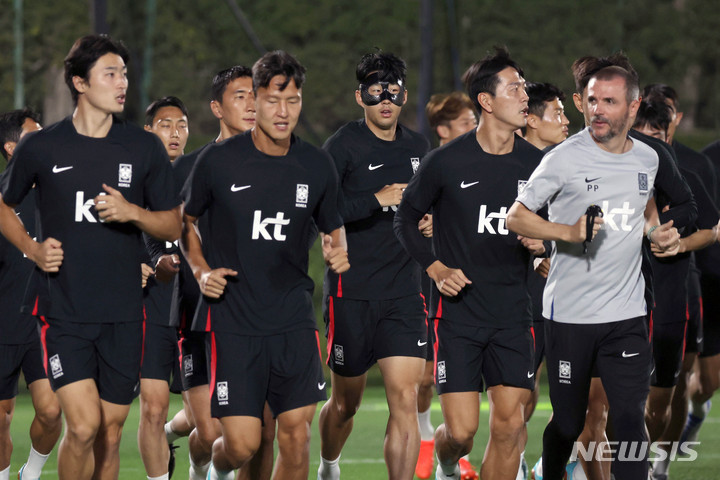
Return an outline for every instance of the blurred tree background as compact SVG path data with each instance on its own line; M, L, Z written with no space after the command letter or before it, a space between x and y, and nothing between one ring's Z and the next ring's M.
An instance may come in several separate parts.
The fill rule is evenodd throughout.
M499 44L507 45L514 58L523 66L527 80L552 82L569 94L574 90L569 68L574 59L584 55L606 55L619 50L626 51L641 77L641 84L660 82L674 86L679 92L685 114L679 137L697 148L720 136L720 54L720 10L712 0L611 0L600 4L586 0L409 0L352 2L345 0L67 0L0 0L0 112L14 108L16 77L14 70L15 34L18 6L22 6L21 26L24 103L42 112L46 124L70 114L72 107L62 76L62 60L76 37L95 31L104 31L124 41L131 51L129 100L125 116L140 123L147 102L164 95L175 95L186 101L192 118L189 151L215 137L218 124L208 109L209 84L214 73L233 64L252 65L263 49L284 49L296 55L308 70L304 94L304 121L298 133L312 143L321 144L338 126L362 114L352 95L356 85L353 71L360 56L376 47L401 55L409 65L409 99L401 120L413 128L424 128L420 111L428 94L458 88L458 77L466 67ZM581 117L570 104L566 106L575 131L581 126ZM420 69L430 73L420 81ZM257 38L250 39L248 24Z
M697 149L720 136L720 10L715 0L609 0L603 3L586 0L408 0L352 2L343 0L0 0L0 112L15 108L16 101L40 111L47 125L71 113L73 107L62 77L62 61L76 37L99 31L123 40L132 52L129 67L130 88L125 117L141 124L146 104L165 95L177 95L187 104L190 114L190 139L186 153L216 137L218 126L208 107L211 78L215 72L235 64L252 65L264 50L284 49L298 57L308 70L304 89L303 122L297 133L318 146L339 126L362 115L353 94L357 84L353 73L359 57L377 47L403 57L408 62L409 99L400 121L427 134L423 108L429 94L461 88L459 78L465 68L498 45L505 45L524 69L527 80L555 83L567 93L566 108L573 133L582 127L582 118L572 105L571 95L574 86L570 71L573 60L584 55L604 56L620 50L626 52L641 76L641 84L665 83L677 88L685 114L678 138ZM323 264L316 244L311 262L311 275L319 285L322 278ZM322 288L316 288L316 302L319 306Z

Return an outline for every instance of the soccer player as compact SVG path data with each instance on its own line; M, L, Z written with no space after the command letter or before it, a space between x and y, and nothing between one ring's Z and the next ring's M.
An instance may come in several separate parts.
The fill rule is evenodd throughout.
M477 125L477 118L474 105L465 92L454 92L450 94L434 94L426 106L426 112L430 126L439 138L439 145L442 146L463 134L475 129ZM428 348L427 352L425 369L418 390L418 416L421 440L419 455L415 470L417 478L425 479L430 477L433 471L435 455L434 450L434 428L431 422L431 404L434 381L434 348ZM478 475L466 455L459 460L459 466L463 480L470 480L477 479ZM432 288L432 281L424 275L422 283L424 297L429 301ZM433 345L433 321L428 321L428 345Z
M10 427L18 391L18 382L21 368L35 409L35 415L30 426L31 447L27 462L19 469L19 480L38 479L45 463L59 437L62 427L60 406L51 388L42 364L42 348L37 330L36 319L25 311L21 312L21 305L34 264L3 237L0 237L0 318L0 348L3 360L0 364L0 480L8 480L13 446L10 434ZM0 150L6 161L11 162L17 143L27 134L41 129L37 115L28 109L13 111L0 115ZM31 238L35 236L35 191L31 190L20 205L15 210Z
M567 138L569 121L565 115L563 102L565 98L564 93L554 85L546 83L528 83L527 88L527 93L529 97L527 125L525 129L525 140L542 150L554 145L558 144Z
M549 275L544 294L544 315L546 319L546 354L553 415L543 437L543 479L561 480L574 443L583 428L592 372L596 368L602 380L612 412L615 437L626 450L631 442L646 442L643 408L648 393L650 352L645 315L646 311L641 265L643 234L661 250L678 247L679 234L670 221L660 226L652 190L658 166L658 156L650 147L627 137L631 122L639 106L637 77L620 67L612 66L597 71L588 82L587 101L591 122L588 128L575 135L546 155L508 213L508 228L522 235L554 241ZM616 478L647 478L647 455L635 461L614 462L613 468ZM601 205L607 216L604 229L600 230L603 219L597 217L591 225L584 211L591 205ZM549 221L533 213L547 204L549 208Z
M434 281L435 286L430 306L430 318L434 318L436 362L435 378L445 423L435 433L435 448L439 462L436 479L460 479L458 459L471 451L479 419L479 393L485 384L490 405L490 434L480 474L481 478L514 478L520 463L520 442L525 427L524 410L534 383L530 304L526 284L526 276L531 263L531 253L543 253L543 243L509 234L505 221L507 209L542 157L541 152L513 132L526 124L528 98L522 71L503 48L475 64L464 74L468 93L480 115L478 128L431 152L406 189L395 219L395 231L403 245ZM433 249L423 241L416 222L432 208L433 214Z
M179 321L182 371L183 397L195 428L188 439L191 480L205 480L209 468L213 443L221 434L219 420L211 418L205 343L205 325L202 321L192 322L200 295L199 287L185 259L182 255L178 277L178 295L173 304L172 317ZM200 154L209 146L251 129L255 124L255 105L252 84L252 72L249 67L237 65L218 72L212 80L210 109L219 122L219 134L213 141L189 154L181 157L173 164L177 188L181 190ZM262 440L259 449L250 461L239 470L238 479L269 479L272 473L273 455L273 443L275 436L275 421L267 405L264 410ZM185 417L181 410L165 427L169 443L179 437L178 430L184 429ZM206 230L206 218L198 219L198 228L202 239Z
M278 422L278 455L273 477L280 479L306 479L308 475L309 432L317 401L325 399L325 387L311 298L313 284L307 274L309 239L319 228L323 234L323 253L327 264L340 274L349 268L342 221L337 211L337 178L328 155L292 135L301 111L305 67L284 51L267 52L252 68L257 125L250 131L207 148L199 158L185 188L185 206L182 248L203 293L196 315L210 332L207 343L213 360L210 380L212 416L221 420L222 436L214 442L209 478L232 479L232 470L245 464L260 446L264 404L268 403ZM207 214L208 230L201 243L195 229L196 219Z
M356 67L356 78L359 83L354 99L364 112L363 118L346 124L331 136L323 147L333 158L340 181L340 212L346 226L348 247L353 259L354 268L342 276L328 269L324 283L324 310L328 342L328 364L331 370L332 394L320 412L321 456L318 480L336 480L341 476L338 463L342 449L352 430L354 414L360 406L369 368L377 362L384 381L389 411L384 447L384 455L390 479L408 479L412 477L420 444L417 414L417 390L424 366L427 346L427 330L425 306L421 293L421 273L419 267L402 248L392 231L392 221L403 190L430 147L427 139L397 122L407 98L405 61L390 53L377 52L364 55Z
M138 429L138 446L149 479L170 477L174 470L174 447L167 448L164 428L168 412L170 391L178 392L178 345L177 322L170 315L174 286L173 278L179 267L178 246L171 242L161 242L144 235L145 242L149 257L148 261L154 268L155 275L148 278L144 291L145 328L140 387L140 419ZM184 103L176 97L168 96L152 102L146 109L145 130L156 134L162 141L171 163L182 155L189 135L188 116ZM173 387L169 384L172 375Z
M180 234L179 200L174 191L170 166L162 144L156 136L114 117L124 109L128 82L126 72L127 51L123 45L103 35L88 35L77 40L65 59L65 78L77 108L71 116L26 138L17 146L2 191L0 206L0 232L42 270L34 314L41 316L44 366L65 416L66 430L58 452L59 479L117 478L119 466L119 447L123 425L138 388L142 349L142 298L139 256L143 231L159 239L173 242ZM34 185L37 191L40 226L44 240L40 244L31 238L13 211Z
M441 146L453 140L459 136L477 127L477 116L472 102L466 93L457 91L449 94L438 94L432 95L425 108L430 127L437 136L439 140L439 145Z

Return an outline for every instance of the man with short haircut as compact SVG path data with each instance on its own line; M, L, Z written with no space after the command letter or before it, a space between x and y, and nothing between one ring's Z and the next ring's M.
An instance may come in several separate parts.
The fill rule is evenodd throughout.
M210 408L208 366L206 360L205 338L206 334L204 321L192 322L200 295L199 286L182 254L177 279L177 296L173 301L171 316L180 326L181 374L183 397L195 427L188 439L190 466L190 480L204 480L209 470L213 443L221 434L219 421L211 417ZM207 147L253 128L255 124L255 104L252 86L252 72L249 67L238 65L219 71L212 79L210 109L219 122L219 134L213 141L178 159L173 166L177 189L181 190L199 156ZM275 421L267 405L263 417L262 443L252 460L240 469L238 479L269 479L272 473L273 458L273 443L275 436ZM169 443L180 437L180 431L184 426L186 416L180 411L165 427ZM198 227L201 238L205 236L207 226L206 217L201 217L198 221Z
M474 105L466 93L457 91L449 94L436 94L431 97L426 107L426 112L429 124L439 138L440 147L477 127L477 118ZM434 434L435 430L431 422L431 405L434 383L434 348L428 347L427 352L425 369L418 390L418 417L421 440L420 449L415 471L417 477L423 479L429 478L433 472L435 456L434 449ZM463 480L472 480L477 479L478 475L467 454L458 461ZM424 276L422 282L423 294L429 302L432 289L432 280L428 277ZM428 318L428 345L433 346L433 322ZM423 221L431 221L429 214ZM429 234L425 233L426 237L432 235L431 228Z
M426 113L430 127L438 137L440 146L441 146L453 140L459 136L477 127L477 116L472 102L466 93L458 91L447 94L436 94L432 95L425 108Z
M479 420L479 394L485 385L490 405L490 434L480 474L482 478L515 478L520 462L520 442L525 428L524 409L534 382L530 307L526 281L532 253L543 253L542 242L517 237L507 230L505 220L507 209L540 160L542 153L513 132L526 124L527 98L522 71L504 48L469 67L464 77L470 97L480 115L478 128L431 152L406 189L395 219L395 231L403 245L434 282L429 318L434 318L436 365L435 375L445 423L438 427L435 436L435 448L439 463L436 474L438 480L461 478L457 460L471 451ZM431 208L433 212L433 249L425 243L417 227L418 220Z
M178 336L176 319L170 317L174 288L173 278L179 267L179 249L176 242L161 242L144 234L147 253L144 263L152 265L154 274L147 279L144 289L144 314L143 359L140 386L140 417L138 429L138 447L149 478L156 478L166 474L172 477L175 461L173 444L168 450L164 428L169 408L169 392L179 393ZM171 163L182 155L189 135L188 116L184 103L178 97L168 96L152 102L146 110L144 129L157 135L161 140Z
M640 102L636 76L619 67L611 66L596 72L587 85L587 100L591 125L547 154L513 205L508 215L508 227L519 234L554 241L549 275L544 294L544 315L546 319L546 354L553 416L543 436L543 479L558 480L564 477L566 464L576 440L583 428L592 373L595 368L602 380L613 415L614 437L626 449L634 442L647 442L643 408L648 393L650 355L641 264L643 234L661 250L677 248L679 236L671 221L660 227L652 190L658 166L658 155L645 144L630 139L627 135ZM612 463L616 478L647 478L647 450L640 458ZM601 231L602 218L584 214L590 205L602 205L608 220ZM548 204L550 220L544 220L533 212Z
M210 374L212 416L221 420L222 436L214 442L209 479L231 479L233 469L243 466L256 452L261 442L263 412L266 401L277 420L278 455L273 477L280 479L306 479L308 475L310 427L318 401L325 399L325 388L312 303L312 280L307 276L309 239L320 231L330 233L323 236L323 253L327 264L340 274L349 268L342 221L337 211L337 178L328 155L292 135L301 111L305 69L295 58L281 50L265 54L253 66L256 126L250 131L206 148L199 158L184 190L185 206L182 249L203 294L195 316L210 333L206 341L213 361ZM201 215L207 215L208 226L201 245L194 224Z
M527 93L529 97L528 106L528 115L524 138L539 149L543 150L550 146L558 144L567 138L569 121L565 115L563 103L565 96L561 90L552 84L544 83L527 83Z
M20 469L18 474L19 480L37 480L40 476L44 465L58 439L62 429L61 413L59 403L51 388L42 364L42 349L35 318L21 308L23 300L33 268L33 263L3 237L0 237L0 329L0 350L3 360L0 364L0 480L9 480L10 464L13 445L10 435L10 425L14 411L16 397L18 393L18 382L21 370L31 396L35 414L30 427L31 446L27 461ZM7 162L11 162L16 145L25 135L41 129L38 116L29 109L21 109L0 115L0 151ZM31 237L35 237L35 193L32 189L23 201L14 209Z
M142 349L142 295L138 254L142 246L141 231L161 240L174 241L180 234L179 200L174 191L171 168L160 139L133 125L115 118L124 108L128 83L126 71L127 49L105 35L88 35L77 40L65 59L65 79L76 105L73 115L25 139L18 146L3 186L0 207L0 231L45 273L40 275L34 313L41 318L45 369L65 415L66 429L58 454L59 479L117 478L122 427L138 389ZM34 184L37 190L40 225L44 240L40 244L31 238L11 208L22 201Z
M392 220L404 188L429 149L428 140L397 122L407 98L405 61L391 53L377 52L364 55L356 67L356 78L359 84L354 96L364 113L363 118L346 124L328 139L323 148L332 156L340 181L340 210L347 232L348 248L352 255L354 268L342 275L327 270L324 283L324 312L328 342L328 364L331 370L332 394L320 412L321 461L317 476L321 480L337 480L340 476L339 460L342 449L352 430L354 416L361 403L369 368L377 362L384 381L389 410L384 446L384 456L390 479L411 479L420 446L417 415L416 393L423 369L427 346L427 330L425 306L421 292L421 273L418 266L402 248L392 232Z

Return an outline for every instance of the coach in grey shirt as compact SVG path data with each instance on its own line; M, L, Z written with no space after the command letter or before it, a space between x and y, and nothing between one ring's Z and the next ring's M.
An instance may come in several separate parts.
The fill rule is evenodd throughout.
M508 228L523 236L554 241L549 275L543 301L549 386L554 415L543 436L543 479L548 480L561 479L575 441L583 428L591 376L599 375L607 392L616 439L619 443L612 473L620 480L647 478L648 447L644 423L644 407L649 388L651 358L641 268L642 239L644 235L661 249L676 249L680 237L671 222L659 226L658 212L652 194L659 160L655 151L627 136L639 104L637 80L624 69L614 66L599 70L588 83L588 106L592 117L589 127L572 137L545 156L510 210L507 220ZM586 239L586 209L591 205L601 206L605 218L595 218L592 231L594 237L584 253L583 243ZM534 213L547 203L550 219L546 221Z

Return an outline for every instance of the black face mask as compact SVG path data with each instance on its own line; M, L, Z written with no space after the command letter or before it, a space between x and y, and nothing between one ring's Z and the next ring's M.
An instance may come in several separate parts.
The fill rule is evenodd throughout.
M403 106L404 98L405 88L402 84L402 80L390 81L379 81L379 74L376 72L367 77L359 86L362 102L368 106L373 106L378 104L385 100L388 100L399 107ZM375 85L380 85L382 92L378 95L373 95L368 92L368 88ZM397 84L400 88L399 92L393 94L388 91L388 87L392 84Z

